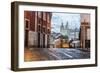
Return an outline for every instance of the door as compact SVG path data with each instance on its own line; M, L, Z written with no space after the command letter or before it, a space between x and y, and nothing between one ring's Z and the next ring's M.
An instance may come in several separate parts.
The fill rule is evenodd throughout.
M28 30L25 30L25 47L28 47Z
M43 48L45 48L45 34L43 34Z

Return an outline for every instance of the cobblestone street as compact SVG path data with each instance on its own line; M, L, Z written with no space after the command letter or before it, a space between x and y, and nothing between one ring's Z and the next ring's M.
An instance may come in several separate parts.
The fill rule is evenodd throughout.
M29 61L38 61L51 60L62 60L75 59L85 59L90 58L90 52L86 52L79 49L70 48L72 49L68 48L64 49L66 48L62 49L64 48L33 48L35 49L31 48L29 49L25 49L25 55L24 59L26 62Z

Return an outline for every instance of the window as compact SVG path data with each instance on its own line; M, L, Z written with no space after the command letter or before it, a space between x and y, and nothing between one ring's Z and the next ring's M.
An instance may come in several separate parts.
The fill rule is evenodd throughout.
M51 15L47 14L47 21L49 24L50 20L50 16Z
M43 31L45 34L45 27L43 27Z
M47 13L43 12L43 20L46 20L46 14Z
M38 17L41 18L41 12L38 12Z
M90 40L90 28L87 28L87 40Z
M42 19L38 18L38 23L41 24L41 20Z
M38 29L39 33L41 29L40 26L41 25L38 25Z
M47 33L50 34L50 30L48 28Z
M29 19L25 19L25 29L28 30L29 30L30 26L30 20Z

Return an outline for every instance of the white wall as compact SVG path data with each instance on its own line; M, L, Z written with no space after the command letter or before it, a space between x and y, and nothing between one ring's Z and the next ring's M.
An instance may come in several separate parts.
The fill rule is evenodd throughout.
M10 70L10 61L11 57L10 56L11 52L11 48L10 44L11 46L11 41L10 41L11 39L11 35L10 37L11 31L11 21L10 23L11 19L11 14L10 10L11 6L10 5L11 1L15 1L13 0L0 0L0 73L14 73L14 72ZM66 73L87 73L85 72L92 73L99 73L100 71L100 66L96 67L94 67L82 68L64 69L47 70L31 71L26 71L25 73L58 73L56 72L61 73L59 72ZM100 1L100 0L18 0L21 1L32 1L37 2L35 1L40 2L55 3L70 4L86 5L98 5L99 7L99 8L100 9L100 5L99 6ZM100 37L100 33L98 33L98 37ZM100 58L99 59L99 66L100 64ZM99 48L98 51L99 53L100 51L100 50ZM99 11L97 12L100 13L100 11L100 10L99 9ZM100 26L100 25L98 25L98 29ZM100 24L100 21L97 23ZM100 49L100 45L98 46ZM98 14L99 17L100 15L100 14ZM100 17L97 18L100 19ZM97 30L100 31L100 29ZM100 39L100 38L98 39L99 41ZM100 41L98 42L99 44L100 42ZM98 55L100 56L100 53ZM23 73L25 72L21 72Z

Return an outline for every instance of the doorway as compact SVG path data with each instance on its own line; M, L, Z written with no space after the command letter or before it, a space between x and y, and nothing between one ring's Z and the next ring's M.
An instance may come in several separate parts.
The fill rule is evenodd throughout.
M29 19L25 19L25 27L24 38L25 36L24 41L24 46L26 47L30 46L28 44L28 40L29 36L28 38L29 32L30 23Z

